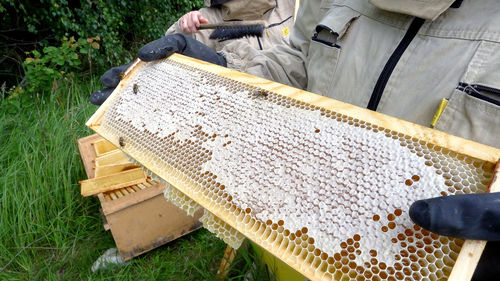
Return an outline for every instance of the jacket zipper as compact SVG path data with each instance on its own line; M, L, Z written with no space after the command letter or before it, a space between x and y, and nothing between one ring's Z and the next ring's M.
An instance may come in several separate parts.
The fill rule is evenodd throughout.
M388 81L394 69L407 48L417 34L419 30L425 21L424 19L416 17L411 23L406 33L394 51L385 65L378 79L371 96L367 107L368 109L376 111Z
M469 95L474 97L494 104L500 106L500 100L497 100L487 96L481 93L481 91L484 91L500 95L500 89L493 88L477 84L470 84L462 82L460 82L458 87L457 88L457 89L462 91Z

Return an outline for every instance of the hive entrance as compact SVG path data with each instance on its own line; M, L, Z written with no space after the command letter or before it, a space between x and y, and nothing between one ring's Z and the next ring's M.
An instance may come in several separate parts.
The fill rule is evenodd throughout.
M335 280L437 280L448 276L464 241L434 235L414 225L408 217L407 208L415 200L443 195L484 191L491 177L492 164L462 155L394 131L253 86L238 82L171 60L147 64L131 74L118 95L114 95L105 112L98 133L117 142L121 137L125 144L124 150L151 171L174 184L177 189L167 189L166 196L193 214L200 204L210 212L206 217L207 226L234 244L243 237L226 225L230 225L307 276ZM212 212L219 219L209 218Z

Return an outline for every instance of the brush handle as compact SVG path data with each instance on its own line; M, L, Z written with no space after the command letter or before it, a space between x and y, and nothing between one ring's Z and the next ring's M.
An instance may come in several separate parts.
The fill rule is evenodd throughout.
M258 20L254 21L238 21L222 22L210 24L201 24L198 28L198 30L210 29L214 29L218 27L234 27L256 25L260 25L265 26L264 21Z
M201 30L210 29L214 29L220 25L216 24L200 24L200 26L196 29Z

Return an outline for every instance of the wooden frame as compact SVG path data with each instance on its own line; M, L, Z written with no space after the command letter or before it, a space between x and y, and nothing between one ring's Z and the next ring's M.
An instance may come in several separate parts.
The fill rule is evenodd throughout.
M95 176L98 177L115 174L121 172L126 171L128 170L136 167L137 166L131 163L126 163L124 164L115 164L103 166L97 166L95 169Z
M174 54L168 59L173 61L192 66L230 79L277 93L303 102L362 120L381 127L419 139L438 146L494 164L500 157L500 149L484 145L392 117L318 95L233 70L180 55ZM468 280L466 276L471 276L484 247L485 241L467 241L462 248L449 280ZM215 206L208 200L189 192L190 183L184 183L168 177L169 182L178 188L195 201L228 224L242 232L247 237L255 242L258 238L247 231L237 228L237 218L225 216L225 209ZM86 124L99 134L100 123L104 113L119 92L117 89L112 95L99 109ZM130 79L129 73L140 69L146 64L137 60L127 72L125 77L117 88L119 89L127 85ZM312 273L304 272L296 264L283 260L296 270L302 273L310 279L318 279ZM495 179L491 186L490 192L500 192L499 181ZM277 252L263 247L278 257ZM109 140L117 145L117 140ZM141 163L149 168L148 163ZM159 171L151 170L160 175ZM123 150L128 153L126 146Z
M82 189L81 193L84 197L122 188L139 184L146 182L146 176L144 172L141 168L134 168L114 174L110 175L103 176L81 181L80 182Z

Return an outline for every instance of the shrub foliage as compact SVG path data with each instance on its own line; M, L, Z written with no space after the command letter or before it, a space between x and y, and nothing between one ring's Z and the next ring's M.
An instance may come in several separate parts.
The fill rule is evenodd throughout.
M0 85L6 81L9 87L22 82L26 82L25 73L30 66L26 62L26 58L43 59L43 56L60 55L69 49L60 44L68 44L72 36L78 43L78 39L99 38L99 49L99 55L92 58L96 67L106 68L112 65L120 64L133 59L139 46L162 36L168 27L184 13L202 6L203 0L192 1L188 0L0 0L0 55ZM74 48L75 53L60 59L53 57L49 59L57 65L74 63L75 57L81 50L79 45ZM59 72L64 71L59 67L54 67L54 71ZM50 45L59 50L47 49ZM90 58L86 55L78 59ZM79 69L86 65L78 64Z

